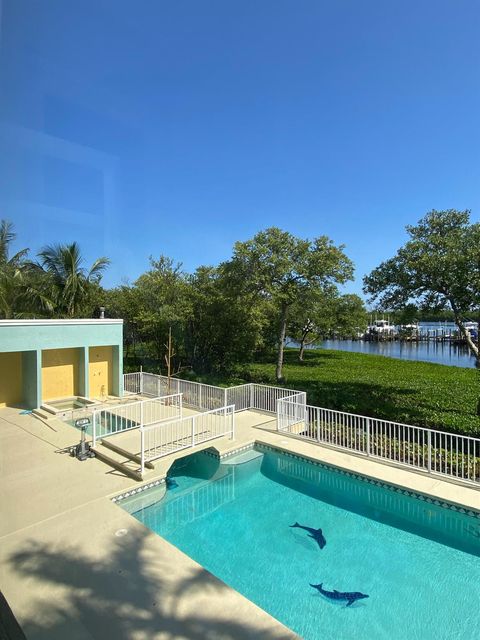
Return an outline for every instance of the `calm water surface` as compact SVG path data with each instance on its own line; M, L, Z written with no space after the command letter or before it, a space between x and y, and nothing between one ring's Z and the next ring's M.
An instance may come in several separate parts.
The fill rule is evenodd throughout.
M175 488L167 491L164 498L149 504L147 492L124 505L136 518L307 640L467 640L480 638L478 607L480 600L480 520L338 472L261 448L221 462L201 453L182 459L169 472L175 479ZM325 598L309 584L321 584L329 591L359 591L369 596L346 608L346 602ZM304 530L290 527L295 522L323 531L324 544L321 548Z
M475 368L475 359L469 352L468 347L454 345L447 342L425 341L417 343L413 342L368 342L360 340L325 340L321 344L310 347L364 353L408 360L429 362L434 363L467 368ZM457 330L456 325L450 322L438 323L420 322L419 326L422 333L427 333L432 336L447 333L454 334ZM297 342L289 341L288 346L297 347Z
M448 343L440 343L432 341L416 343L406 342L370 342L346 340L325 340L316 348L332 349L378 355L409 360L428 362L460 367L475 368L475 358L469 354L467 347L453 345Z

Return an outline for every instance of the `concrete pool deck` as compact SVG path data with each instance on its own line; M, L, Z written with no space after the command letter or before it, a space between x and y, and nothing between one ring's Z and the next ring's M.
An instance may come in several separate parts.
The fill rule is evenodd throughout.
M139 485L94 458L81 463L63 451L78 441L78 432L55 419L49 426L29 415L20 415L18 409L1 409L0 416L0 587L28 640L80 640L112 638L133 640L186 638L195 639L296 638L295 634L254 604L210 574L203 568L113 503L109 498ZM437 477L414 472L284 436L276 432L274 418L250 411L237 414L235 441L223 438L207 443L223 453L255 441L261 442L307 457L474 509L480 509L480 490L444 481ZM187 449L162 459L146 477L147 482L163 477L175 458L190 454ZM136 434L131 432L117 437L127 447L127 437L134 449Z

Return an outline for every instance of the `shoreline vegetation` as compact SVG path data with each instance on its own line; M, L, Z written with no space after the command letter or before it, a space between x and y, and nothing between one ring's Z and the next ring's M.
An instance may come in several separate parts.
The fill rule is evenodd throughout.
M110 259L101 256L87 269L78 243L45 245L32 260L27 248L12 252L16 236L12 223L0 220L0 316L4 318L53 317L123 317L126 372L143 366L148 370L224 384L254 381L307 391L309 404L392 421L480 437L479 371L337 350L310 350L306 348L342 328L343 335L357 335L367 316L364 302L357 294L342 294L340 286L353 278L354 266L341 245L335 245L326 235L304 240L274 226L258 232L251 239L234 243L231 258L215 266L200 266L192 273L185 272L181 264L166 256L150 257L150 268L134 281L111 289L102 288L101 281ZM470 223L470 211L431 211L414 226L406 227L410 239L395 255L364 277L364 290L379 306L379 310L413 314L418 310L452 311L458 329L480 369L479 340L467 331L467 318L478 317L480 310L480 223ZM300 351L284 349L287 335L298 342Z
M306 352L304 362L298 362L298 350L287 348L285 352L284 371L284 385L307 393L307 400L309 404L423 427L427 427L476 437L480 437L480 418L477 414L478 390L480 372L474 369L462 369L457 367L414 361L408 361L382 356L333 350L313 350ZM255 382L275 385L275 362L258 362L238 367L232 376L184 374L183 377L207 383L227 386L244 382ZM152 360L144 362L144 368L159 371L158 363ZM135 370L134 362L126 362L126 369Z

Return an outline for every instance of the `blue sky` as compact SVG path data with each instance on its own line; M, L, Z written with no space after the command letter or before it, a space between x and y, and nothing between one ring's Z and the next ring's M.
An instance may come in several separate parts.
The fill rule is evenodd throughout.
M405 239L404 226L415 222L430 209L470 208L478 221L480 208L480 4L475 0L397 2L381 0L210 1L0 0L0 216L14 221L22 244L34 251L47 242L79 241L88 260L106 254L113 260L104 284L115 285L125 278L133 280L148 266L148 256L164 253L184 263L187 270L229 258L234 241L247 239L260 229L275 225L305 238L325 234L342 244L356 265L357 280L346 289L360 292L362 275L393 254Z

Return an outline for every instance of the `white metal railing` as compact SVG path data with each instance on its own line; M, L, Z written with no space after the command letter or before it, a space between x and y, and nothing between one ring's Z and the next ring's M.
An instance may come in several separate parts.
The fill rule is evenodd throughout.
M104 407L93 411L92 446L95 447L97 438L104 438L125 431L175 418L182 417L182 394L173 394L168 396L164 396L146 400L139 400L114 406Z
M175 379L171 381L177 385L177 392L183 393L185 405L201 411L207 410L208 411L220 408L227 405L225 389L216 386L179 379Z
M277 402L277 430L284 431L290 432L297 424L301 428L305 423L306 413L307 409L306 400L306 394L300 392L281 398Z
M216 386L175 378L170 378L161 375L146 373L142 373L142 391L143 395L159 396L174 393L182 393L184 405L199 410L210 410L222 407L226 405L225 389Z
M233 439L235 426L235 407L231 405L190 416L140 428L141 438L141 471L143 475L146 462L151 461L180 450L193 447L204 442L228 435Z
M124 374L123 378L124 380L124 392L134 394L141 394L141 382L142 374L143 373L139 372Z
M251 384L245 384L243 385L235 386L226 388L226 403L235 405L236 412L251 409Z
M295 397L279 399L277 406L277 430L302 439L356 452L371 457L383 459L396 464L409 466L434 474L480 485L480 439L466 436L378 419L299 403Z
M235 411L252 410L257 410L275 414L278 400L286 397L295 396L299 401L306 405L306 393L274 386L251 383L226 388L155 374L144 372L140 372L133 374L124 374L128 376L138 376L138 378L125 380L125 388L135 386L143 396L158 397L175 393L182 393L184 406L203 411L211 410L228 405L235 405Z
M267 385L251 384L251 401L250 408L275 414L277 411L277 402L284 398L293 398L301 406L306 406L306 393L283 388L284 387L274 387Z

